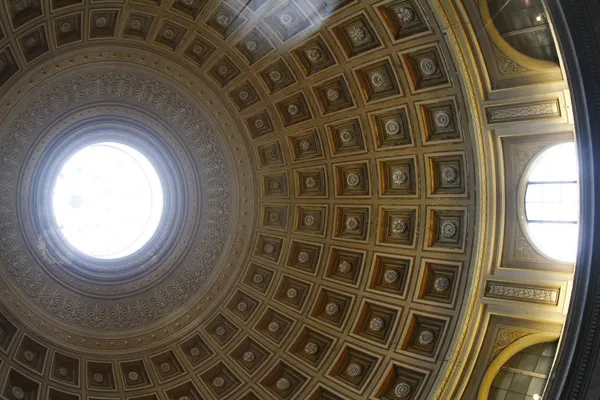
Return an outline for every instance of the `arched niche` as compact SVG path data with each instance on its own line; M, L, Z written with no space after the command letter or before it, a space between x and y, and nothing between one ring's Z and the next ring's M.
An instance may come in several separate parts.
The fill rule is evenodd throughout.
M499 50L518 64L533 71L545 71L559 68L558 62L535 58L521 51L507 41L504 36L500 31L496 25L495 20L501 12L495 12L493 16L489 3L490 0L480 0L480 11L486 29L490 37ZM552 46L555 46L554 41L552 38Z
M523 337L515 341L508 346L501 352L500 352L488 367L480 385L477 396L477 400L487 400L495 378L503 366L508 363L511 358L520 352L538 344L549 343L559 340L560 334L556 333L535 333Z

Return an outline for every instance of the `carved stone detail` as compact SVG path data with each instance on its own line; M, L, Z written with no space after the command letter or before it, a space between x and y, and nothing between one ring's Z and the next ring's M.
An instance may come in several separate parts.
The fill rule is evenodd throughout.
M487 108L487 115L488 123L492 123L522 121L533 119L557 117L561 115L560 105L558 100L552 100L550 101L546 101L533 103L513 104L494 106Z
M560 294L560 289L556 288L550 288L536 287L517 283L495 282L487 282L485 295L489 297L520 301L526 302L539 303L557 306Z
M532 333L515 329L509 328L499 328L493 346L491 356L489 362L491 363L501 351L517 340Z

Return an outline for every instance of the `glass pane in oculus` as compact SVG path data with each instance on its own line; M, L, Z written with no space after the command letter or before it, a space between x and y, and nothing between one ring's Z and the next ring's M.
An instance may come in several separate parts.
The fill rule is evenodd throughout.
M89 256L101 259L113 260L131 255L144 246L153 236L161 220L164 202L162 185L158 173L150 161L139 151L125 144L114 142L104 142L90 145L78 151L65 162L55 182L53 193L53 210L57 225L67 241L78 250Z

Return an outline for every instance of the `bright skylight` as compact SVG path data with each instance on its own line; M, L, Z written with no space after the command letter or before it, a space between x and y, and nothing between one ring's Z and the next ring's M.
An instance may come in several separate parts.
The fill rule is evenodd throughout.
M579 209L578 186L578 176L575 143L570 142L561 144L551 147L543 152L532 167L529 177L525 197L525 208L530 236L537 246L541 250L549 257L566 262L573 262L576 256L578 240L578 217Z
M106 142L90 145L76 152L64 165L55 183L53 197L53 208L57 224L67 241L78 250L89 256L102 259L118 259L132 254L141 248L151 239L159 224L163 210L163 191L160 179L154 167L146 157L132 147L120 143Z

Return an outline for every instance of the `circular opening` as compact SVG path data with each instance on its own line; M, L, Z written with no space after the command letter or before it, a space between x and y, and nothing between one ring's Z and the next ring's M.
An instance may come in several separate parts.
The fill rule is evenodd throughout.
M163 211L163 189L158 173L148 158L135 149L125 144L114 142L103 142L89 145L79 150L64 163L55 182L52 196L54 217L62 235L76 249L91 257L110 260L126 257L141 249L153 236L160 222Z
M536 159L532 165L529 173L525 191L525 210L528 234L538 249L548 257L565 262L575 262L578 242L578 218L579 208L578 185L578 175L575 144L570 142L553 146L542 152Z

